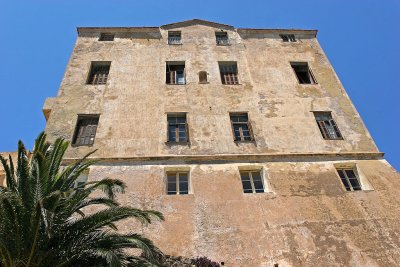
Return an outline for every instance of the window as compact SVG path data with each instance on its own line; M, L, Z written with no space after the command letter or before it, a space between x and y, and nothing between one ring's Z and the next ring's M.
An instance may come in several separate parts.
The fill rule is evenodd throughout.
M308 65L308 63L300 62L292 62L291 65L295 73L299 83L302 84L316 84L316 81Z
M79 190L84 188L85 186L86 181L87 183L89 171L87 170L85 171L79 175L77 179L76 179L74 184L74 188L77 188Z
M174 143L184 143L188 142L188 127L186 119L186 114L169 114L168 116L167 114L168 128L168 142Z
M177 44L181 44L181 32L179 31L169 31L168 34L168 44L172 45Z
M329 139L327 140L336 139L343 139L341 134L330 112L314 112L314 115L319 128L324 139Z
M283 42L296 42L296 40L295 35L291 34L287 34L289 35L280 35L281 39L282 37Z
M73 145L78 146L86 146L93 145L98 124L99 119L99 115L79 115L78 118L74 136L73 141Z
M263 193L264 191L264 187L262 179L261 171L245 171L241 170L240 173L243 189L244 193Z
M199 83L208 83L207 79L207 75L208 76L206 71L200 71L199 74Z
M99 41L113 41L114 39L114 34L108 33L101 33L99 39Z
M185 78L185 63L183 62L173 63L175 62L167 62L166 65L166 83L169 84L184 84L186 83Z
M234 85L239 84L238 76L237 63L235 62L219 62L219 66L221 78L222 83L225 84L230 85Z
M230 45L229 40L227 32L217 32L215 33L216 37L216 44L219 45Z
M108 78L110 67L111 62L92 62L88 80L87 84L97 85L106 84Z
M248 120L248 115L245 113L241 113L237 114L230 114L230 118L234 137L234 141L238 142L249 141L253 141L254 139L253 138L251 126Z
M350 168L351 169L337 169L337 171L341 179L341 180L347 191L355 191L362 190L357 174L355 170Z
M170 195L180 195L189 194L189 173L187 172L167 172L167 194Z

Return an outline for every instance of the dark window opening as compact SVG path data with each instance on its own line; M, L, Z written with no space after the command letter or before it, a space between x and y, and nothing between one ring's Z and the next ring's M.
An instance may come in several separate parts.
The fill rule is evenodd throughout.
M114 36L116 35L109 33L101 33L99 39L99 41L112 41L114 40Z
M262 179L261 171L240 171L241 179L244 193L263 193L264 191L264 187Z
M299 83L302 84L316 84L316 81L307 63L291 63L291 65L295 73Z
M184 195L189 193L189 173L187 172L167 172L167 194L170 195Z
M216 44L219 45L230 45L229 40L227 32L217 32L215 33L216 37Z
M78 118L72 144L76 146L86 146L93 145L95 138L97 128L99 119L99 115L79 115Z
M354 169L337 169L337 171L341 179L341 180L347 191L355 191L362 190L360 183Z
M98 85L105 84L107 83L110 67L111 62L92 62L87 84Z
M167 114L168 130L168 142L177 143L179 143L184 142L182 143L188 142L188 127L186 119L186 114L169 114L168 116Z
M184 84L186 83L185 76L185 64L184 62L180 63L175 63L167 62L166 67L166 83L169 84Z
M181 44L181 32L179 31L169 31L168 34L168 44Z
M239 142L248 141L254 141L251 125L249 121L248 120L248 115L244 113L242 114L230 114L230 118L233 132L234 140L235 141Z
M239 84L238 75L237 63L235 62L230 62L232 63L226 62L220 62L219 65L221 80L223 84L230 85L235 85Z
M296 40L295 35L291 34L287 34L289 35L280 35L281 39L282 37L283 42L296 42Z
M337 139L343 139L340 131L330 112L314 112L314 115L319 128L322 135L324 139L332 140Z
M207 79L208 77L206 76L208 76L206 71L200 71L199 74L199 83L208 83Z

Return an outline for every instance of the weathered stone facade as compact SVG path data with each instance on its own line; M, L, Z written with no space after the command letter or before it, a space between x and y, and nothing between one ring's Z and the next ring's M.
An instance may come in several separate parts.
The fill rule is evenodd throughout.
M190 257L205 256L229 266L318 266L400 266L400 175L384 160L345 91L316 38L316 31L306 30L236 29L232 26L195 20L156 27L106 28L78 28L78 37L57 96L47 100L44 109L47 120L46 131L51 140L60 136L73 139L78 114L100 114L94 145L71 147L67 152L68 159L73 160L94 149L99 149L92 157L104 160L90 169L89 180L110 177L122 179L128 186L127 193L119 198L122 203L162 211L167 221L154 224L141 230L167 254ZM167 143L167 113L186 112L189 131L189 143L176 145ZM234 142L229 112L247 112L253 130L254 142ZM331 111L344 140L324 140L315 119L313 111ZM190 195L166 195L166 175L167 171L189 171ZM265 192L258 194L244 194L239 170L261 170ZM108 79L106 85L92 85L86 84L92 61L111 61ZM166 61L185 62L186 85L166 85ZM335 168L349 166L357 171L363 190L347 192ZM240 85L222 85L218 64L222 61L236 61ZM307 62L318 84L300 84L289 62ZM168 31L182 31L182 45L168 45ZM230 46L216 46L215 33L222 30L228 33ZM98 40L101 33L115 33L114 41L102 42ZM279 34L294 34L298 42L283 42ZM198 74L201 70L208 73L208 83L200 84ZM120 228L125 231L138 228L134 222L125 222Z

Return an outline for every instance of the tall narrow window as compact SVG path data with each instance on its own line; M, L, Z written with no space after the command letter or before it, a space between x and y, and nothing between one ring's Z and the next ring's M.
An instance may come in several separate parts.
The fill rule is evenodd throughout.
M74 136L72 144L76 146L86 146L93 145L95 138L97 128L99 119L99 115L79 115L78 118L77 122Z
M219 45L230 45L229 40L227 32L217 32L215 33L216 37L216 44Z
M90 71L89 76L87 82L87 84L98 85L107 83L110 67L111 62L92 62Z
M114 39L114 34L110 33L101 33L99 39L99 41L113 41Z
M185 76L185 63L183 62L167 62L166 65L166 83L169 84L184 84L186 83Z
M219 65L221 80L223 84L232 85L240 84L239 83L238 74L237 63L235 62L219 62Z
M230 118L234 137L234 140L238 142L249 141L250 141L254 140L250 123L249 124L248 115L244 113L235 114L230 114Z
M181 44L181 32L179 31L169 31L168 34L168 44L172 45L177 44Z
M240 174L244 193L263 193L264 191L264 185L262 179L261 171L240 171Z
M188 142L188 127L186 119L186 114L169 114L168 116L167 114L168 128L168 142L175 143L184 143Z
M337 171L341 179L341 180L347 191L355 191L362 190L361 185L358 178L356 171L353 169L337 169Z
M181 195L188 194L189 192L189 173L187 172L167 172L167 194L170 195Z
M324 139L329 139L327 140L334 139L343 139L338 127L337 126L333 118L332 117L331 112L314 112L314 115L319 128Z
M295 35L291 34L286 34L288 35L280 35L281 39L282 37L283 42L296 42L296 40Z
M292 62L291 65L295 73L299 83L302 84L316 84L316 81L308 65L308 63L304 62Z

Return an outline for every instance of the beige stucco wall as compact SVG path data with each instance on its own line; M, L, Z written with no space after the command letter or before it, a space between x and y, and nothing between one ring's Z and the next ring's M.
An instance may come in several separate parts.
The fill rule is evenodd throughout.
M94 144L90 147L70 147L66 156L71 161L94 149L99 149L93 156L104 160L90 169L90 180L112 177L122 179L128 186L127 193L119 198L122 204L159 210L166 216L166 221L144 228L130 221L121 224L121 229L142 231L151 238L168 254L188 256L207 256L228 266L273 266L276 262L281 266L395 266L400 264L399 205L399 174L383 159L316 39L305 32L297 43L283 43L279 37L279 31L255 34L251 31L228 30L231 46L215 46L215 28L202 23L174 29L182 31L182 45L166 45L167 29L159 28L160 39L142 33L142 38L134 38L123 29L118 30L114 42L101 42L97 40L101 30L82 31L76 42L57 96L46 102L44 109L48 120L45 128L50 140L61 136L71 141L78 114L101 114ZM190 145L171 146L166 144L167 130L166 114L170 112L187 112L190 136ZM190 167L191 194L182 196L165 195L165 169ZM234 144L228 112L248 112L255 138L255 143ZM260 194L243 194L238 169L243 167L262 168L268 192ZM311 111L331 111L345 140L323 140ZM355 164L363 184L364 191L346 192L335 170L336 164ZM112 61L107 85L85 85L91 61ZM185 61L187 85L165 85L165 65L165 61ZM319 84L313 85L299 85L290 65L291 60L308 62ZM217 61L237 61L240 85L222 85ZM199 84L198 71L208 71L209 84Z
M167 31L161 29L162 39L142 39L116 38L114 42L98 42L98 33L84 35L78 38L45 130L51 137L62 136L71 140L78 114L101 114L94 147L98 149L98 157L121 157L167 155L261 153L378 151L315 38L308 37L296 43L283 43L279 37L242 39L236 31L228 31L232 46L215 46L215 28L198 25L173 30L181 30L183 45L166 45ZM190 146L166 146L166 116L167 112L187 112L190 134ZM229 112L244 111L248 112L256 140L254 144L234 144L229 117ZM331 111L344 137L344 141L327 141L322 138L312 112L317 111ZM85 85L91 61L112 61L107 85ZM187 85L165 85L165 61L186 61ZM299 85L290 65L289 61L307 61L318 80L318 85ZM230 86L221 84L218 61L237 61L241 85ZM209 84L198 84L198 72L205 70L209 75ZM82 147L69 150L69 157L81 155L93 148Z
M387 164L386 160L366 160L362 161L345 161L355 163L360 174L366 178L372 190L351 192L345 191L334 165L344 161L290 162L270 163L266 162L252 163L247 162L223 164L173 164L152 162L135 164L130 163L112 164L105 162L90 168L89 180L99 179L106 177L122 179L128 186L125 194L119 196L118 200L123 203L142 208L159 210L165 215L166 221L143 228L130 221L123 222L119 226L122 231L142 231L159 245L165 253L192 257L205 255L228 266L272 266L275 262L282 266L397 266L400 262L400 209L398 204L400 200L400 175ZM257 194L243 194L239 172L239 168L244 166L259 167L263 169L265 181L269 183L272 192ZM165 195L165 169L190 167L191 195Z

